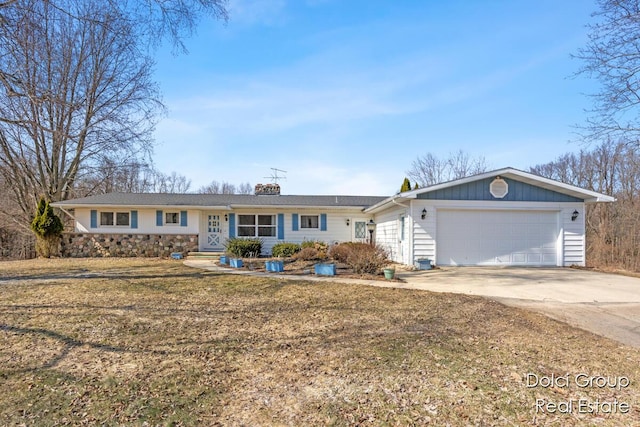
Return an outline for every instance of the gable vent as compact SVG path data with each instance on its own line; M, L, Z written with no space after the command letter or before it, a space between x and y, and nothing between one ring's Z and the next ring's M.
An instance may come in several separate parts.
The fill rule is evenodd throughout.
M490 191L491 195L495 198L504 198L508 193L508 183L500 177L498 175L490 184Z

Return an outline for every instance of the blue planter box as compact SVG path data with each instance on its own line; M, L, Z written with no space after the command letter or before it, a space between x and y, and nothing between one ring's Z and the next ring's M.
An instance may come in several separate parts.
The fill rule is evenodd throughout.
M233 258L231 259L230 260L230 266L234 268L239 268L243 267L243 263L242 259L239 259Z
M431 261L430 259L420 259L416 260L416 265L419 270L429 270L432 268Z
M222 255L219 260L220 264L225 265L229 262L228 257L226 255Z
M266 270L270 272L281 272L284 270L283 261L266 261L265 266L266 264Z
M177 260L183 259L183 257L182 253L176 252L170 254L171 258Z
M335 264L316 264L314 267L315 274L318 275L327 275L331 276L336 275L336 268Z

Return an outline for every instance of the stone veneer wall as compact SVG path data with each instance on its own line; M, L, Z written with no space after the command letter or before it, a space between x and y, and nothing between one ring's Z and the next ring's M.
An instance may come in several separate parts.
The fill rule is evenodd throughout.
M62 236L61 247L61 253L63 257L168 257L175 252L179 252L185 255L189 252L198 251L198 235L114 234L100 234L66 233Z

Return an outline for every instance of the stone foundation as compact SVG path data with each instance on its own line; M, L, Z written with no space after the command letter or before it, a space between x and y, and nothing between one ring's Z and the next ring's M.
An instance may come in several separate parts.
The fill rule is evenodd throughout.
M171 253L178 252L185 255L189 252L198 251L198 235L116 234L65 233L62 238L61 245L61 256L67 257L169 257Z

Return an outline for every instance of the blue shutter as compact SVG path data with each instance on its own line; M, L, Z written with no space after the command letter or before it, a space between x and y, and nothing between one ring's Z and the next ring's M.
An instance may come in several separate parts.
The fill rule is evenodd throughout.
M162 226L163 224L163 211L161 210L157 210L156 213L156 226Z
M137 210L133 210L130 214L131 218L131 228L133 229L137 229L138 227L138 212Z
M292 214L292 231L298 231L299 227L298 220L298 214Z
M91 210L90 213L90 228L97 228L97 210Z
M280 213L277 216L277 228L278 226L277 233L277 238L280 240L284 240L285 233L284 226L284 214Z
M180 211L180 226L186 227L187 225L187 211Z
M321 214L320 217L320 222L321 222L320 226L320 230L323 231L327 231L327 215L325 214Z
M229 216L229 238L234 238L236 237L235 222L235 215L234 213L230 213Z

